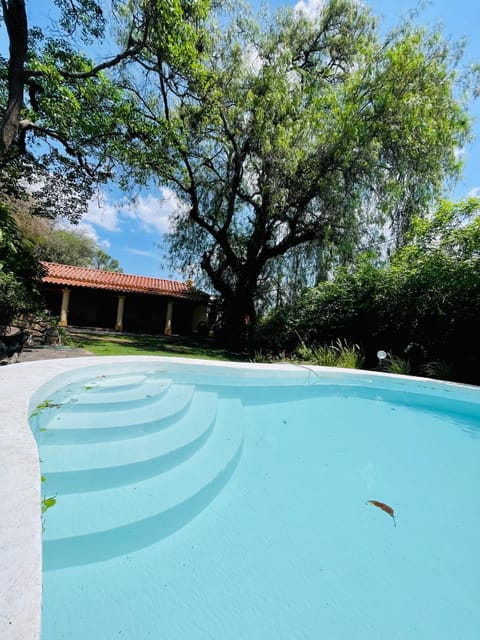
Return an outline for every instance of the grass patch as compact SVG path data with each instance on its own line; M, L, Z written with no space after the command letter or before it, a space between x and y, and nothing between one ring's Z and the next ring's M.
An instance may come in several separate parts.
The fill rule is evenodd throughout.
M146 355L187 357L201 359L224 360L233 360L239 357L217 347L209 339L197 340L190 338L182 338L166 336L156 336L129 334L89 333L70 330L68 340L69 346L87 350L99 356L132 355Z

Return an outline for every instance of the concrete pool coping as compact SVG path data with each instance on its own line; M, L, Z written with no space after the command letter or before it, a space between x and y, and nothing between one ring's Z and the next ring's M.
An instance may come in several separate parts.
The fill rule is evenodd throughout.
M238 381L250 379L253 373L253 384L259 384L266 372L283 374L277 384L314 384L318 382L338 382L343 374L348 373L348 382L381 386L382 379L394 380L399 390L421 381L424 394L432 395L443 394L451 386L461 391L461 399L480 404L479 388L417 378L391 375L361 370L347 370L287 364L255 364L149 356L115 356L111 357L88 357L30 362L0 368L0 400L2 408L2 418L0 426L0 449L2 476L0 487L0 497L2 508L0 535L0 640L40 640L42 582L42 541L40 469L37 446L28 422L29 416L40 400L77 378L79 369L87 370L101 367L111 374L119 370L143 370L146 365L167 366L173 371L192 370Z

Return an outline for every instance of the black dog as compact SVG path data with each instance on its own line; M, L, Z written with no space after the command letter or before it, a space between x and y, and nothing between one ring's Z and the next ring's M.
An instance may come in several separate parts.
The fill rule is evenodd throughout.
M31 337L28 332L20 332L16 334L7 336L0 336L0 360L8 358L10 362L16 362L25 344L29 343Z

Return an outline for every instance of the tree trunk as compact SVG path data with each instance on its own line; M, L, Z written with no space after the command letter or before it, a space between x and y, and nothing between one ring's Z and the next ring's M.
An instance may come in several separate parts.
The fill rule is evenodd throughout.
M17 136L21 112L23 105L24 79L24 67L27 54L28 31L25 4L24 0L13 0L9 2L2 0L3 15L7 28L9 40L8 91L8 103L0 127L0 150L3 155L8 151Z
M255 309L253 291L247 289L240 292L237 291L231 295L223 298L222 307L222 328L220 338L221 343L229 349L244 351L248 351L255 330L256 320L256 313Z

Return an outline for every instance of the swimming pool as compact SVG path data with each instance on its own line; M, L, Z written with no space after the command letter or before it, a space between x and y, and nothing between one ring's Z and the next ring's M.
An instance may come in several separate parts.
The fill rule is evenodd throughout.
M31 424L39 444L45 495L56 495L57 503L44 517L43 640L63 638L194 639L297 639L479 638L480 554L477 543L480 526L480 391L471 388L365 373L320 369L196 364L159 359L122 361L75 370L35 392ZM394 509L394 516L370 504L374 499Z

